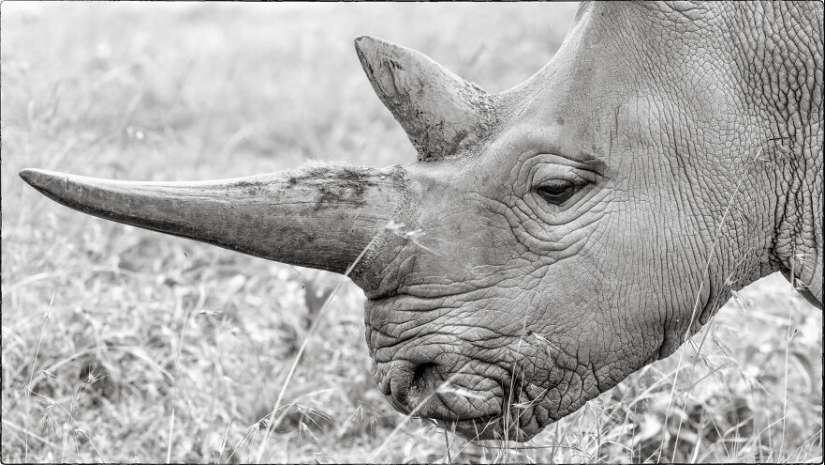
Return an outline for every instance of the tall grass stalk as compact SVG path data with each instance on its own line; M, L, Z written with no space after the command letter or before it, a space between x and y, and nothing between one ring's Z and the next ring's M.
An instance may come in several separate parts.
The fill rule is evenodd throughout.
M790 343L796 333L796 330L791 323L788 327L788 333L785 339L784 362L783 385L783 399L782 424L782 433L779 448L777 455L777 460L781 460L782 456L782 452L785 445L786 424L787 416L788 392L788 371L790 347ZM791 306L788 306L788 319L792 322Z
M269 418L274 418L280 406L289 383L306 348L309 341L315 333L323 320L326 310L340 288L355 267L360 261L364 255L372 246L381 233L388 226L384 226L380 231L376 233L370 241L362 250L356 258L349 266L325 301L314 320L291 364L290 368ZM267 426L258 449L256 456L256 463L261 463L264 449L271 432L280 422L283 416L283 414L276 419L268 421Z
M180 358L183 345L185 329L193 312L189 311L185 313L184 321L180 331L175 358L175 374L173 380L172 405L171 411L169 419L167 448L166 455L166 463L171 463L171 457L174 427L176 414L179 377L180 377ZM177 299L176 307L180 309L181 305L180 298Z
M418 402L418 403L409 413L405 415L403 419L384 440L379 447L372 452L367 461L369 463L376 463L376 460L389 444L396 434L398 434L407 423L410 420L417 414L419 410L427 404L427 402L435 396L437 392L450 386L452 381L460 374L457 371L446 380L439 384L439 386Z
M50 318L50 314L49 310L53 304L55 294L53 292L48 309L44 311L43 324L42 324L36 347L35 352L32 358L32 362L30 370L30 374L28 383L25 387L26 405L25 409L27 422L30 420L30 403L31 387L33 383L37 359L45 332L46 326ZM28 460L28 433L24 437L24 462ZM26 424L26 431L28 431L28 424Z
M704 267L689 321L687 327L683 336L683 340L688 340L701 303L701 297L705 282L709 277L711 263L716 254L716 250L722 236L722 229L730 213L736 199L738 193L744 184L746 177L742 175L734 188L717 227L716 233L705 261ZM681 370L684 354L683 350L680 354L672 385L670 400L666 411L664 424L666 429L671 413L674 399L676 398L676 391L678 384L678 376ZM755 156L749 161L754 162L745 167L748 172L759 161L765 145L772 140L766 140L759 147ZM681 431L681 418L680 424L675 440L671 462L674 462L679 438L678 431ZM667 434L663 434L661 442L657 462L661 461L661 454L664 449ZM699 356L698 351L694 360L694 365ZM689 390L683 394L687 396Z

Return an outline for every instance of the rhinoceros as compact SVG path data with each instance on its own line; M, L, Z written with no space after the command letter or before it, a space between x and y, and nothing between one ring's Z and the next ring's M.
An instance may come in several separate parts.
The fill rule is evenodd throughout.
M366 335L377 384L398 410L438 420L466 437L527 440L645 365L668 356L703 325L736 289L780 270L815 305L822 308L823 238L823 3L676 3L586 3L559 51L547 65L527 81L499 94L488 93L416 51L366 36L355 40L355 49L371 85L418 150L417 162L381 169L336 165L314 165L283 172L220 181L176 183L111 181L30 169L19 173L26 182L57 202L91 215L212 244L266 259L346 274L365 292Z

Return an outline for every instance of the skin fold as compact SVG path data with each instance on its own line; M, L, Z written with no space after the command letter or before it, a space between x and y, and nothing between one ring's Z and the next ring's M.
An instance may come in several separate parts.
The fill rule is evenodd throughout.
M250 250L217 233L180 231L161 218L137 225L285 262L300 263L301 247L314 257L337 257L334 267L317 258L310 266L342 272L345 260L371 244L349 275L366 293L365 324L375 380L397 410L438 420L467 438L529 440L549 424L569 414L643 366L673 353L729 299L732 291L779 270L813 303L822 308L823 3L583 3L562 47L550 62L529 80L501 94L488 94L417 53L376 39L359 38L355 46L372 85L419 150L419 161L402 167L356 172L346 168L301 170L301 185L312 191L295 194L289 175L263 189L302 215L301 228L335 230L338 212L352 225L354 248L335 240L289 243L289 250ZM85 192L82 180L27 170L22 174L32 185L64 204L105 218L129 222L102 209L78 206L77 192ZM144 218L166 210L152 207L141 211ZM248 197L256 192L234 179Z
M586 4L557 56L535 78L497 97L498 126L486 144L460 156L406 169L417 208L408 213L408 222L427 233L417 244L393 238L382 248L380 273L367 279L367 337L380 387L402 410L457 423L465 436L528 438L648 363L670 355L740 288L776 270L791 274L809 299L822 306L822 185L822 23L785 5L676 4ZM582 181L580 190L559 206L544 202L535 189L545 181L562 178ZM451 388L442 388L420 405L424 396L446 381ZM808 67L791 73L787 67L801 60ZM795 6L821 10L821 4Z

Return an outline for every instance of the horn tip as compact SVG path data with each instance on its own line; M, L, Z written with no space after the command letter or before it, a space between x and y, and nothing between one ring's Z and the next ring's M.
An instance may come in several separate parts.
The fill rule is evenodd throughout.
M364 35L365 36L360 36L358 37L354 40L355 46L359 48L372 43L379 42L380 40L370 36Z
M18 173L23 180L30 185L35 186L40 183L38 181L42 178L44 174L43 170L35 169L31 168L27 168L22 170Z
M31 168L22 169L18 174L29 185L42 192L45 190L48 185L61 178L67 178L67 175L61 173L45 170Z
M369 54L372 58L376 58L381 55L389 53L395 54L403 48L397 45L375 37L365 35L357 37L354 41L355 48L359 55L364 56Z
M365 58L365 53L370 50L374 49L378 39L368 36L358 36L354 41L354 45L359 58L363 62Z

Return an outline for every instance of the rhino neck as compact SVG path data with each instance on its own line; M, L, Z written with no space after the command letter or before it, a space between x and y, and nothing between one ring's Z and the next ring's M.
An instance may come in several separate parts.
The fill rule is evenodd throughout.
M823 304L823 109L821 97L823 89L820 72L814 83L814 93L820 97L809 96L813 102L813 112L791 114L776 122L774 127L779 129L780 140L771 141L766 147L777 144L782 148L766 156L776 168L774 191L777 202L774 235L771 249L773 261L779 263L779 270L809 302L822 309ZM821 43L818 63L822 63Z
M809 302L821 309L823 305L823 157L822 149L823 139L822 124L818 123L815 127L808 127L807 137L809 142L802 151L796 151L783 159L781 163L784 168L777 188L781 203L776 221L774 242L772 251L782 273Z
M738 118L749 119L750 129L744 129L738 135L751 144L741 155L752 186L750 202L763 205L766 210L764 231L754 231L768 256L762 255L754 266L760 269L757 277L780 270L809 301L822 308L823 237L822 224L823 192L823 125L822 77L823 49L822 3L816 2L795 4L754 2L750 3L724 3L722 8L729 9L726 23L738 33L728 34L730 44L718 44L732 64L733 81L740 91L741 106Z
M821 2L806 6L813 10L810 15L791 15L784 4L766 6L760 21L764 27L774 28L779 34L768 38L762 51L768 56L760 60L767 69L762 70L760 90L773 116L771 133L773 137L765 147L768 152L774 147L782 147L776 153L766 153L780 174L774 178L777 204L772 252L774 260L778 261L780 270L809 301L821 309L823 305L823 100L822 64L823 60L823 20ZM796 60L776 59L781 55L795 56Z

